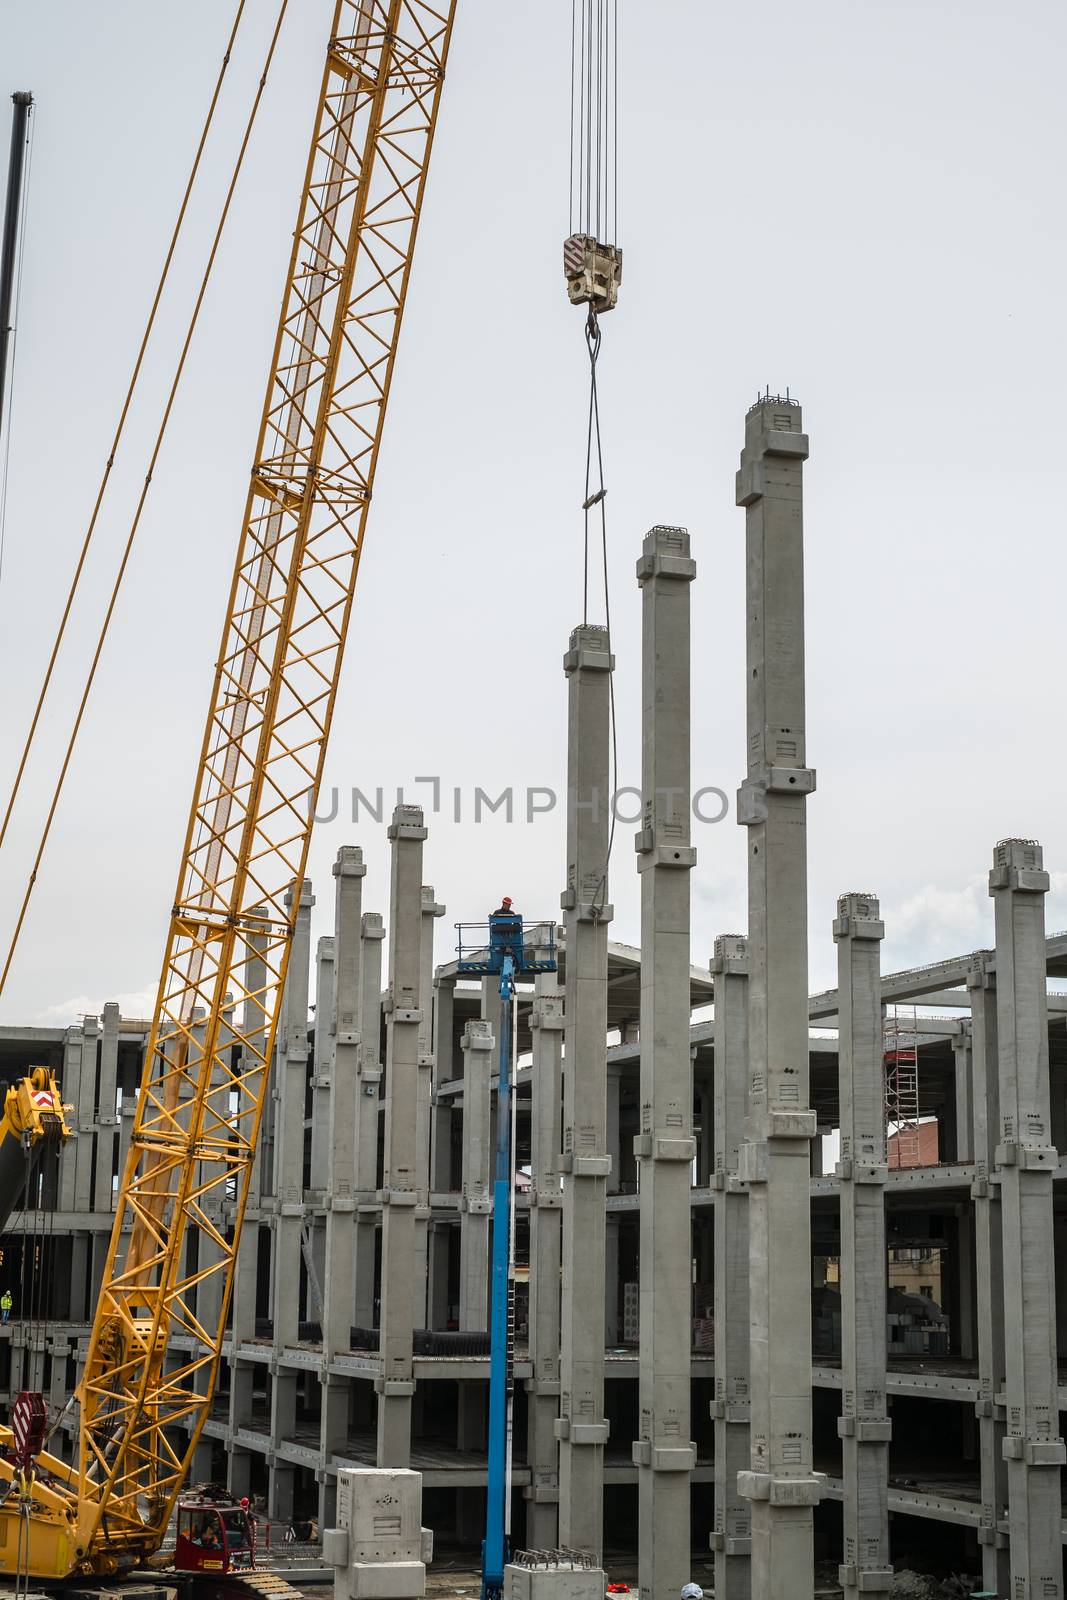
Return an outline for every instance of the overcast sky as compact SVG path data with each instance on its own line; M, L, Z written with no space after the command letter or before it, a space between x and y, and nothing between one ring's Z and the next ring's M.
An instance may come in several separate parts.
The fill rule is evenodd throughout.
M1067 569L1062 481L1065 230L1061 164L1067 11L1058 0L766 0L759 6L693 0L621 1L623 300L605 324L602 369L622 783L639 783L639 598L633 571L644 531L656 521L688 525L699 572L694 589L693 782L734 792L744 770L744 520L732 493L746 407L765 384L800 396L812 449L806 473L808 755L819 776L809 813L811 987L834 982L833 902L849 888L882 896L887 969L993 942L985 880L994 841L1011 833L1040 838L1053 879L1049 928L1067 925L1067 762L1058 701ZM447 906L436 958L449 958L453 920L479 918L507 891L528 915L553 915L564 878L563 808L525 823L527 787L562 789L565 767L563 650L579 612L585 363L581 314L567 305L559 258L567 217L570 4L565 0L461 0L329 761L326 787L432 798L416 776L439 775L446 809L429 819L425 874ZM66 1021L113 998L137 1013L154 993L310 130L332 0L294 1L56 829L0 1016L20 1023ZM1 786L6 793L222 50L232 6L222 0L0 0L0 88L5 160L8 92L33 89L37 111L15 386L6 554L0 588ZM274 0L253 0L109 508L44 741L0 872L4 941L103 591L144 470L145 452L264 47ZM746 926L743 834L730 818L695 829L692 959L705 962L716 934ZM312 844L317 933L329 931L336 848L364 845L366 908L388 909L385 825L353 820L346 799ZM638 941L638 885L629 824L620 826L613 865L614 936ZM469 821L475 788L516 791L517 820Z

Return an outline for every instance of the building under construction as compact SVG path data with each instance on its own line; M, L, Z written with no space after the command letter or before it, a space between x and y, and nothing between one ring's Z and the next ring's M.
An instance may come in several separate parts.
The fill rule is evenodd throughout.
M309 851L455 15L455 0L336 0L153 1018L124 1018L114 1004L66 1029L0 1027L2 1075L45 1097L54 1137L36 1146L0 1131L0 1189L29 1154L0 1259L0 1573L29 1589L129 1574L160 1556L176 1515L196 1572L224 1571L202 1540L206 1500L182 1501L188 1481L226 1486L247 1566L255 1555L250 1500L281 1526L317 1523L343 1600L418 1600L426 1583L419 1522L483 1560L483 1600L501 1600L507 1548L570 1554L598 1592L608 1556L634 1555L643 1600L673 1600L697 1572L722 1600L812 1600L820 1561L846 1597L889 1597L896 1567L916 1566L1011 1600L1061 1600L1064 1582L1056 1227L1067 1143L1067 1000L1048 984L1067 975L1067 938L1044 929L1049 876L1036 840L991 840L989 945L910 972L882 973L879 885L843 889L821 938L836 945L838 987L809 993L806 814L816 786L805 699L803 475L809 444L796 398L764 392L740 418L736 504L746 532L747 744L736 753L748 875L748 928L691 948L691 626L702 584L686 528L655 525L633 551L642 612L642 808L632 855L613 818L615 715L607 527L597 377L601 319L618 301L623 256L614 238L615 8L585 0L572 9L571 230L563 249L567 296L583 310L589 377L581 621L560 645L568 710L567 821L558 920L527 925L509 900L454 949L431 831L419 806L398 804L389 823L390 881L371 881L358 837L338 851L329 883L307 880ZM245 150L242 143L106 614L0 977L5 987ZM613 941L612 882L640 876L640 948ZM8 334L21 156L13 160L0 280L0 330ZM12 815L83 566L78 564L0 830ZM213 114L213 98L141 348L145 350ZM369 1468L410 1474L377 1523ZM589 621L590 562L603 545L603 624ZM311 942L315 899L333 905L333 933ZM286 8L283 4L251 108L246 144ZM16 95L16 155L33 101ZM99 488L98 510L124 424L129 394Z
M765 396L748 413L739 487L749 538L749 771L737 804L750 833L750 928L692 959L688 928L689 829L685 813L648 808L636 841L643 900L643 949L612 943L604 863L609 809L579 802L608 785L609 656L602 628L576 628L563 655L571 720L568 854L555 971L522 985L518 996L513 1511L518 1543L592 1551L639 1549L646 1583L706 1550L718 1595L747 1595L776 1543L811 1525L816 1555L839 1564L844 1590L888 1590L894 1560L974 1572L1000 1594L1020 1570L1059 1581L1061 1545L1056 1251L1062 1152L1067 1151L1067 1001L1047 981L1067 974L1067 935L1045 936L1043 852L1035 841L1004 840L991 853L990 947L913 971L881 973L879 902L873 893L844 892L826 939L837 941L839 988L807 994L803 811L815 781L804 750L799 513L804 437L798 406ZM409 1464L423 1473L425 1522L474 1551L484 1533L492 1137L501 1002L494 983L459 971L445 907L425 881L434 849L419 808L403 806L392 817L392 883L367 882L358 843L339 850L331 884L304 884L217 1386L194 1472L264 1499L272 1518L332 1520L338 1467ZM111 1007L69 1029L2 1029L4 1075L51 1064L71 1105L72 1137L46 1167L39 1200L5 1239L4 1274L16 1303L0 1342L4 1393L42 1388L60 1411L74 1389L103 1275L149 1025ZM688 625L695 567L683 529L654 527L642 546L645 793L688 790ZM218 1324L218 1278L204 1277L195 1318ZM328 895L335 929L311 948L312 905ZM18 1295L24 1256L44 1253L32 1305ZM190 1275L213 1247L204 1228L188 1229ZM232 1206L220 1192L208 1213L220 1235L233 1230ZM167 1359L180 1364L196 1334L175 1330ZM256 1022L229 1012L235 1052ZM615 873L636 870L619 849Z

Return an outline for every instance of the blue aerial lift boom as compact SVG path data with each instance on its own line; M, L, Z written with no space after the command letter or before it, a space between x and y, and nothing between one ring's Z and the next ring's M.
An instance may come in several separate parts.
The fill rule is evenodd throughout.
M486 1531L483 1549L481 1600L499 1600L503 1589L504 1566L509 1557L514 1312L513 1207L514 1163L514 1109L512 1071L514 1054L516 978L556 971L555 924L540 922L524 933L523 917L510 909L511 901L505 897L500 910L489 917L488 925L459 925L458 973L498 977L501 998L491 1260L490 1381Z

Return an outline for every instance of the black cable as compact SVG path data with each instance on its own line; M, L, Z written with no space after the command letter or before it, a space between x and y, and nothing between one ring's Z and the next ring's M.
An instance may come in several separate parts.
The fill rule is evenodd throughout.
M606 517L606 498L597 373L602 337L596 310L591 305L585 327L585 337L590 363L590 397L587 445L584 512L583 624L588 624L588 578L589 520L591 511L598 506L600 510L605 627L608 656L611 656L611 628L608 551ZM603 871L593 898L594 908L602 910L606 900L609 867L612 854L616 827L615 798L618 777L617 736L613 673L609 670L609 699L612 757L612 790L608 846ZM592 468L594 441L597 473L597 488L592 486Z

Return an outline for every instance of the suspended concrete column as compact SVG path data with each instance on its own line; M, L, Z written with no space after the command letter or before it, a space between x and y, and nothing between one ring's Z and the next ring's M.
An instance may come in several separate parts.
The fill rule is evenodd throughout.
M342 846L334 863L335 915L332 955L331 1015L316 1012L316 1044L321 1032L329 1031L332 1043L323 1291L321 1399L320 1527L333 1526L337 1485L329 1470L333 1456L344 1451L348 1435L351 1380L330 1371L332 1359L350 1349L355 1290L356 1141L359 1089L358 1077L362 884L366 871L360 847Z
M561 900L565 932L565 1057L562 1155L563 1190L560 1409L556 1430L560 1445L560 1545L602 1560L604 1455L609 1429L604 1413L605 1200L611 1161L606 1149L606 1070L608 927L613 911L608 899L608 843L610 820L610 688L613 663L606 628L584 624L573 630L563 667L568 678L568 751L567 884Z
M377 1196L378 1138L382 1072L381 1053L382 949L386 931L380 913L363 913L360 926L361 950L361 987L358 1020L358 1087L354 1131L357 1205L355 1250L354 1313L355 1326L369 1331L374 1325L376 1235L379 1211Z
M1001 1189L1005 1321L1006 1433L1003 1446L1008 1471L1011 1581L1014 1600L1056 1600L1063 1595L1060 1473L1066 1450L1059 1434L1053 1188L1059 1158L1051 1137L1044 900L1050 884L1038 843L1011 838L996 846L989 883L995 914L997 971L1000 1132L995 1154Z
M863 1595L890 1595L893 1573L889 1550L888 1469L891 1430L886 1401L886 1288L887 1266L884 1191L887 1170L880 956L884 928L875 897L850 894L840 897L833 930L838 949L840 1160L836 1170L840 1185L842 1357L842 1411L838 1421L843 1460L843 1562L838 1573L846 1600Z
M229 1431L227 1437L228 1487L236 1497L251 1495L252 1452L239 1443L240 1431L252 1428L254 1417L254 1384L257 1365L242 1356L242 1349L255 1339L258 1290L260 1224L262 1213L262 1166L257 1158L252 1167L242 1233L234 1265L231 1324ZM246 936L245 989L241 1026L246 1043L242 1048L242 1071L252 1070L264 1049L266 968L264 956L265 935L250 934ZM257 907L249 915L250 925L257 915L265 917L265 908Z
M640 1130L633 1143L639 1165L640 1281L639 1436L631 1450L638 1472L640 1592L652 1600L674 1600L690 1576L690 1484L697 1453L691 1439L691 1318L692 1230L689 1177L696 1152L692 1115L693 1081L690 1047L690 873L696 855L690 840L690 586L696 570L685 529L655 526L645 537L636 575L642 592L642 825L635 841L641 885Z
M715 1600L748 1600L751 1593L751 1506L738 1490L738 1476L749 1466L749 1240L747 1192L739 1177L740 1155L744 1143L748 1069L748 941L738 934L716 937L710 969L714 978L714 1092L712 1186L717 1192L713 1212L714 1253L714 1346L715 1522L710 1544L715 1553Z
M738 1487L752 1501L752 1590L760 1598L809 1600L813 1592L813 1510L820 1493L812 1462L810 1163L816 1117L809 1107L806 840L805 797L815 789L815 773L806 766L804 681L802 465L809 452L799 405L767 397L749 409L736 498L746 509L748 775L738 795L738 821L748 829L750 1057L748 1142L743 1153L743 1174L749 1183L751 1462Z
M975 1225L977 1295L978 1397L975 1408L978 1424L982 1510L978 1536L982 1558L984 1589L1007 1595L1010 1579L1007 1530L1000 1518L1008 1499L1007 1465L1003 1451L1004 1436L1005 1336L1003 1251L1000 1185L992 1181L1000 1126L996 974L991 951L977 951L968 964L967 983L971 1012L974 1177L972 1191Z
M429 1276L428 1262L431 1176L431 1132L433 1073L433 1023L434 921L445 915L446 905L435 903L433 886L423 885L421 889L420 1008L422 1015L419 1032L419 1066L417 1098L416 1162L418 1200L416 1214L414 1283L415 1301L414 1311L415 1327L427 1327Z
M416 1124L419 1069L421 904L423 845L427 835L421 806L397 805L388 834L392 844L389 981L386 1003L385 1153L381 1196L383 1209L379 1349L377 1455L377 1467L408 1467L410 1462L413 1378L413 1331L415 1239L417 1192Z
M276 1113L272 1275L271 1436L274 1446L295 1433L298 1372L284 1365L284 1351L299 1342L301 1237L303 1206L304 1114L308 1059L308 1012L312 895L310 881L302 881L276 1038ZM289 1522L293 1513L294 1467L276 1456L268 1459L268 1513L273 1519ZM295 896L290 888L284 901L291 914Z
M531 1481L526 1490L526 1545L537 1548L554 1548L558 1545L559 1447L555 1434L560 1392L560 1281L562 1202L559 1165L561 1130L563 996L552 974L537 976L531 1018L532 1048L531 1085L531 1146L529 1331L532 1377L525 1382L528 1395L528 1459Z

